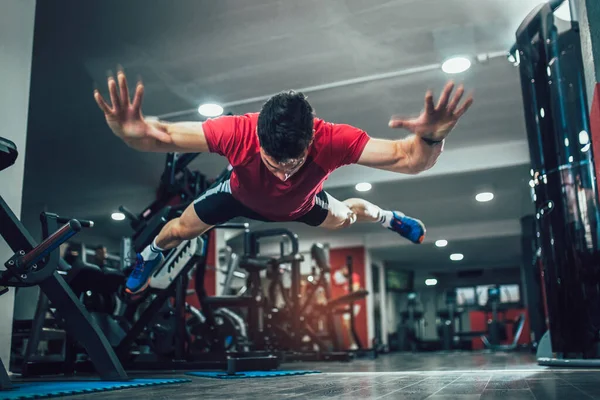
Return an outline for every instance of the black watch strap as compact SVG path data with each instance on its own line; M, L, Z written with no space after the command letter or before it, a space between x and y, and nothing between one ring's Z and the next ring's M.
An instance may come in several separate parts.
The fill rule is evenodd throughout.
M429 139L421 137L422 140L429 145L433 146L434 145L439 144L443 142L443 139L439 141L436 141Z

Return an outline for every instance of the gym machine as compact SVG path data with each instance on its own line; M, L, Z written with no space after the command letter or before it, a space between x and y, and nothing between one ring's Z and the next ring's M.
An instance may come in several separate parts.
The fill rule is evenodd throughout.
M446 310L438 311L438 324L437 331L442 343L442 350L451 350L456 348L456 341L465 336L472 333L462 333L461 314L457 308L457 299L456 290L450 289L445 291L445 300Z
M516 349L524 327L526 316L522 312L517 319L513 321L500 320L499 316L503 311L499 308L500 302L500 291L499 286L495 285L487 289L488 299L484 309L487 318L488 313L491 313L491 318L486 321L487 329L484 331L463 331L459 312L456 306L456 290L446 290L446 302L447 310L439 313L441 322L438 326L438 334L442 342L442 350L451 350L456 349L458 344L463 349L461 340L470 339L480 339L486 348L493 351L511 351ZM501 344L507 337L506 329L508 325L512 326L513 340L510 344Z
M210 245L210 235L208 231L201 238L185 241L169 252L161 266L152 274L147 291L129 305L125 316L133 324L117 347L117 353L124 361L126 368L139 369L226 369L229 373L245 370L264 370L277 369L280 359L268 353L248 352L244 351L248 346L244 322L237 314L224 307L254 306L254 299L238 296L207 296L204 286L207 251ZM182 208L166 206L163 210L147 214L148 222L141 231L136 232L132 253L138 252L147 246L166 222L181 213ZM149 333L154 354L134 354L131 350L144 332ZM191 273L195 273L195 289L201 308L197 309L185 301ZM224 224L213 229L237 229L248 230L248 224ZM145 309L141 313L137 310L142 304ZM174 299L172 306L168 304L169 297Z
M486 348L495 351L510 351L516 349L524 327L526 317L522 312L515 321L500 320L499 316L500 292L499 286L495 285L488 288L488 297L487 308L491 310L492 316L487 325L488 326L487 335L483 334L480 337L483 343ZM507 336L506 331L507 325L513 325L513 342L502 346L501 341L506 340Z
M559 31L553 12L564 1L551 1L535 8L524 20L516 33L516 43L510 51L510 59L519 69L531 161L532 182L539 250L543 274L542 292L546 293L549 327L537 346L537 357L539 365L554 366L574 366L600 367L600 338L598 334L600 323L600 281L597 271L600 252L598 194L591 138L588 108L576 6L576 2L570 1L573 18L568 29ZM537 264L531 263L528 268L537 268Z
M328 262L323 245L316 243L311 248L311 256L317 265L312 274L312 281L308 281L304 296L300 295L301 289L300 268L301 256L295 255L297 237L293 235L292 240L292 254L286 257L293 258L290 271L292 275L290 291L291 295L287 295L284 289L280 269L281 264L286 260L285 255L273 262L271 267L269 291L269 309L267 330L273 339L274 346L285 361L350 361L352 357L351 353L342 349L341 340L341 332L335 320L336 315L347 312L349 304L367 296L369 292L362 290L332 299L329 280L331 268ZM323 291L325 304L317 304L315 297L318 291ZM274 304L279 291L284 301L284 307L278 307Z
M418 310L417 309L417 293L411 291L407 296L407 310L400 313L401 321L398 325L398 330L397 334L398 338L398 346L400 351L411 350L409 351L416 352L419 348L422 342L420 339L422 336L421 331L421 327L423 320L423 312Z
M357 333L354 312L354 302L367 296L369 292L363 289L362 290L354 291L353 286L353 257L348 255L346 263L348 270L348 295L344 296L349 299L348 307L341 312L350 314L350 327L352 336L357 348L356 350L349 350L355 357L375 359L378 356L377 349L373 347L369 348L365 347Z
M208 182L205 176L198 171L191 171L187 166L201 153L168 153L166 157L165 167L161 176L156 199L137 216L122 205L119 210L128 217L132 229L137 232L142 232L151 220L157 221L155 217L160 211L165 212L166 205L175 208L184 208L208 188ZM163 214L162 218L167 218Z
M38 298L35 314L29 329L22 329L21 335L27 335L28 338L21 369L22 376L31 376L51 374L61 370L66 374L73 374L76 370L73 360L78 345L69 334L61 334L60 323L57 327L57 318L46 319L47 312L52 312L54 307L45 294L40 292ZM81 257L74 260L66 269L59 267L58 273L62 275L70 288L89 313L91 318L104 334L111 345L121 339L113 333L118 331L110 328L114 321L104 317L98 311L111 313L115 309L116 305L115 293L125 280L121 271L110 267L101 267L85 262L85 245L76 246ZM51 340L59 338L63 339L63 347L64 359L60 361L51 361L57 357L47 356L41 357L37 355L39 343L44 339ZM51 213L41 213L43 238L47 238L50 234L58 229L60 223L64 223L65 219ZM83 227L92 228L93 221L78 220ZM69 249L75 249L72 244Z
M128 377L119 360L105 337L58 271L59 265L64 269L68 269L55 250L63 243L81 230L81 223L75 219L70 219L62 226L38 245L1 196L0 198L0 234L15 253L4 265L7 270L0 272L0 295L6 293L9 287L17 287L38 286L56 309L68 334L84 347L95 369L103 380L127 380ZM12 166L19 155L15 143L0 137L0 171ZM0 391L11 388L11 382L0 359ZM63 223L64 219L56 219Z
M248 347L247 329L242 318L227 308L245 300L240 297L230 296L223 301L227 304L220 306L215 303L213 307L208 304L212 298L205 295L204 282L206 268L206 256L211 233L207 232L198 240L185 241L168 255L158 270L154 272L149 284L153 299L149 299L147 293L144 305L139 299L128 306L126 319L133 320L139 306L148 307L136 320L125 340L118 346L118 354L124 358L130 346L137 342L142 332L149 331L154 343L153 348L163 355L156 364L159 368L172 357L177 362L169 364L174 368L181 366L200 368L216 368L265 370L277 368L280 361L268 354L249 353L245 351ZM154 238L168 221L180 215L187 206L205 190L208 185L207 181L196 172L190 172L186 167L199 154L187 154L179 155L172 153L167 155L166 165L162 177L157 199L137 216L123 207L119 208L130 220L135 233L131 239L124 239L123 247L124 263L134 254L142 251ZM188 290L189 276L193 273L195 277L195 288L201 308L197 309L185 301ZM232 264L225 273L230 277L225 284L230 286L238 260L235 256L230 259ZM224 224L213 229L237 229L248 230L248 224ZM147 355L138 355L139 365L148 368L152 362ZM215 182L221 180L232 167L228 166ZM173 305L167 305L168 298L174 298ZM173 345L176 350L174 354L168 354ZM162 343L157 349L156 343Z

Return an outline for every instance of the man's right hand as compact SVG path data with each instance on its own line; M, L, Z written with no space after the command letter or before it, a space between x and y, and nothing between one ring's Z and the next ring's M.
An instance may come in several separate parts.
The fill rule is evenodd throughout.
M132 147L144 147L145 142L157 140L166 144L172 143L172 139L163 124L156 122L148 122L144 120L141 111L141 106L144 88L142 83L138 81L132 103L130 100L126 77L123 71L119 70L117 76L119 88L112 74L108 79L108 86L112 107L107 104L98 90L94 90L94 97L99 107L104 113L108 125L115 134Z

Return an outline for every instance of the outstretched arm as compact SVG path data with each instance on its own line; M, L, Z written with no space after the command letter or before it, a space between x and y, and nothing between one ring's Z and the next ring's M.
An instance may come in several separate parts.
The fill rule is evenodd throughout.
M459 108L458 106L465 90L461 85L451 100L450 98L455 85L450 81L443 90L437 105L434 105L431 91L427 92L425 99L425 109L419 117L411 120L392 118L388 125L393 128L404 128L415 134L407 138L399 140L370 139L358 160L358 164L399 173L416 174L431 168L435 164L443 149L444 141L456 124L461 116L466 112L473 102L471 95Z
M137 84L135 93L131 102L130 98L125 73L121 70L117 73L118 85L113 76L108 77L108 87L112 106L108 105L97 89L94 93L94 97L98 105L104 113L108 125L116 136L120 138L129 146L139 151L156 152L205 152L210 151L202 128L202 122L186 122L170 123L148 120L143 117L141 107L144 88L141 82Z
M370 167L399 173L412 174L417 174L433 167L443 150L443 142L430 145L416 135L400 140L391 140L371 138L365 147L359 160L358 164Z

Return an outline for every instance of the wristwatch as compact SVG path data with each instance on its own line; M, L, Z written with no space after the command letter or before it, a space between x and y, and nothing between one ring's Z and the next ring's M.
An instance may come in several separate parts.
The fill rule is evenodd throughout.
M442 143L444 139L440 140L441 141L436 141L429 139L421 137L422 140L426 143L431 146Z

